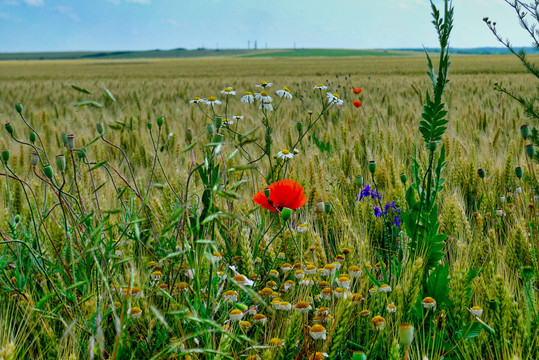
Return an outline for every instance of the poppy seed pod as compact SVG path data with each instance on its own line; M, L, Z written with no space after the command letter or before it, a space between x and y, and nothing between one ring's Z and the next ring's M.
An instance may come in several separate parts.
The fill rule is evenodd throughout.
M486 174L486 171L483 169L481 168L477 170L478 176L481 178L485 178Z
M516 167L515 169L515 173L516 177L520 179L521 177L522 179L523 173L523 168L521 167Z
M214 131L214 125L212 124L208 124L206 127L206 129L209 135L213 135Z
M53 168L49 165L48 165L43 168L43 171L47 178L52 179L54 175Z
M372 160L368 162L368 168L372 175L376 170L376 161Z
M355 183L356 185L361 187L361 185L362 187L364 183L364 179L363 176L359 175L356 175L355 178Z
M3 150L1 153L2 161L5 163L7 163L9 159L10 155L10 151L8 150Z
M21 103L17 103L15 106L16 111L20 114L22 113L23 109L23 105Z
M302 132L303 127L303 123L301 121L297 121L296 126L297 131L300 133Z
M185 139L186 143L190 144L192 140L193 136L192 131L193 130L189 128L185 130Z
M214 120L214 125L216 129L217 129L221 128L223 120L219 117L215 117Z
M13 125L11 123L7 123L6 125L5 123L5 128L9 134L13 134L14 130Z
M146 124L149 131L151 132L152 128L153 125L151 121L148 121L150 122L146 122L148 123Z
M529 136L529 126L527 125L522 125L520 128L521 136L526 140Z
M400 179L404 186L405 184L406 186L407 180L407 175L405 173L401 173L403 174L400 174Z
M66 136L66 145L68 149L73 150L75 147L75 136L74 134L70 134Z
M103 123L97 123L96 125L96 129L99 135L103 135L104 131L104 127Z
M281 219L284 221L286 221L290 219L291 215L291 209L284 207L281 212L280 215Z
M33 167L37 166L37 165L39 161L39 156L37 152L33 151L31 154L30 161L31 159L31 164Z
M399 338L401 345L408 346L412 343L414 335L414 328L412 324L408 323L401 323L399 327Z
M64 155L62 154L58 155L57 155L55 159L56 161L56 165L59 172L61 173L65 172L66 166L66 160Z
M327 213L331 212L332 208L332 205L330 204L325 204L324 211Z
M33 131L29 133L29 140L32 144L35 143L35 142L37 138L37 134Z
M529 156L527 157L533 158L535 154L535 149L533 144L529 144L527 145L526 146L526 154Z
M269 188L265 188L264 190L264 194L267 199L269 199L271 193L271 189Z
M63 133L61 136L62 143L67 147L67 134Z
M16 224L18 224L20 222L21 218L19 214L17 214L14 218L15 225Z
M323 213L325 210L325 204L323 200L318 200L315 204L315 212L319 213Z
M164 118L162 117L157 117L156 122L158 126L158 127L162 127L162 126L164 122Z

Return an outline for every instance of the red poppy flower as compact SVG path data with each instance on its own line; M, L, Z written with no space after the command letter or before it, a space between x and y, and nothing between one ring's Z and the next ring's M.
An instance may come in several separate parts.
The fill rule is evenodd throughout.
M352 102L355 107L358 108L362 106L362 102L359 100L355 100Z
M276 213L285 207L292 209L296 209L302 206L306 203L306 198L303 187L294 180L286 179L274 183L265 188L270 190L269 203L263 191L255 194L253 201L265 208Z
M353 88L353 93L356 94L360 94L362 91L362 89L360 88Z

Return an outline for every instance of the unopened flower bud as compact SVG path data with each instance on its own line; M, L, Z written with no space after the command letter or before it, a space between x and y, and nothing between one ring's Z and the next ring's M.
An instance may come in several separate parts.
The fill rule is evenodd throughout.
M158 126L158 127L162 127L162 126L164 122L164 118L162 117L157 117L156 122Z
M151 132L152 128L153 125L151 121L148 121L150 122L146 122L148 123L146 124L149 131Z
M96 125L96 129L99 135L103 135L104 131L104 124L102 123L97 123Z
M212 124L208 124L206 127L207 131L209 135L213 135L214 131L214 125Z
M37 138L37 134L33 131L29 133L29 140L32 144L35 143L35 142Z
M185 130L185 140L187 144L191 144L193 138L192 129L189 128Z
M521 136L526 140L529 136L529 126L527 125L522 125L520 128Z
M14 130L13 125L11 123L7 123L6 125L5 123L5 128L9 134L13 134Z
M2 160L5 163L7 163L10 157L10 151L8 150L2 150L1 154Z
M269 199L271 191L270 188L265 188L264 191L264 193L267 199Z
M66 166L66 160L64 155L62 154L58 155L57 154L55 161L56 159L56 165L59 172L61 173L65 172Z
M63 133L61 136L62 143L67 147L67 134Z
M303 123L301 121L297 121L296 126L297 131L300 133L302 132L303 127Z
M331 212L332 208L332 205L330 204L325 204L324 211L327 213Z
M483 169L481 168L477 170L478 176L481 178L485 178L486 174L486 171Z
M400 179L404 186L405 184L406 186L407 180L407 175L405 173L401 173L403 174L400 174Z
M49 165L48 165L43 168L43 171L47 178L52 179L54 175L53 168Z
M215 117L214 120L214 126L216 130L217 128L217 130L221 128L223 120L219 117Z
M15 225L16 224L18 224L20 222L21 218L19 214L17 214L14 218Z
M20 114L22 113L23 109L23 105L21 103L17 103L15 106L16 111Z
M360 187L363 186L364 182L364 180L363 176L360 175L356 175L355 178L355 184Z

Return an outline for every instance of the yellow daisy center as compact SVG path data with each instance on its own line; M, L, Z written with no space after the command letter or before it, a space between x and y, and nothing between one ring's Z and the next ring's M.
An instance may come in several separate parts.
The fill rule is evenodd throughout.
M336 93L335 93L332 95L338 99L340 99L340 96Z
M248 91L243 93L245 94L243 95L252 95L252 93Z
M194 101L198 101L202 98L198 97L194 97L193 99Z
M325 85L321 83L320 83L315 86L319 87L323 87Z
M215 96L209 96L207 100L211 102L213 102L217 100Z
M232 92L232 88L228 87L224 89L226 92Z
M282 90L287 91L285 92L290 92L289 88L285 87L284 86Z
M290 154L289 150L285 149L284 149L280 152L282 152L282 154L286 155Z
M266 91L261 91L260 95L265 97L270 95L269 94L267 91Z

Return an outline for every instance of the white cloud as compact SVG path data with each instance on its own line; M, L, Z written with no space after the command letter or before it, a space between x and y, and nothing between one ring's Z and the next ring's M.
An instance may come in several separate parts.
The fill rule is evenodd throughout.
M67 6L57 6L55 9L61 14L74 21L79 22L80 20L79 16L75 13L71 7Z
M162 23L170 25L174 27L178 27L181 25L178 22L172 19L164 19L163 18Z
M44 0L24 0L25 3L31 6L43 6L44 4Z

